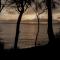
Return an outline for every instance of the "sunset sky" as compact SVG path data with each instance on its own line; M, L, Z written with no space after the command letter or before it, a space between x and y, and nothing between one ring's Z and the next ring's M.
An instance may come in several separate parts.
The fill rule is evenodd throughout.
M16 20L17 19L19 15L17 11L13 8L13 9L10 7L6 7L8 8L4 8L0 14L0 20ZM29 7L31 8L27 9L27 10L23 15L22 20L31 20L36 19L36 15L34 11L33 12L33 8ZM56 20L60 20L60 19L58 19L60 15L60 13L58 13L56 12L60 10L56 10L53 14L53 19ZM42 13L44 14L40 14L39 18L43 19L47 19L47 12ZM40 2L41 1L43 0L36 0ZM2 0L3 4L5 0ZM53 0L55 1L57 1L55 0ZM58 1L60 0L57 0Z

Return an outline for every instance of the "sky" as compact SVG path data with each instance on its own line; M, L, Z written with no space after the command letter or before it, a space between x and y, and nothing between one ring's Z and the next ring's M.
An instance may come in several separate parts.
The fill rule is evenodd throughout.
M2 10L1 16L0 16L1 19L3 19L3 20L6 19L6 20L9 20L9 17L14 16L12 17L12 20L14 17L17 17L16 19L18 18L18 13L14 9L11 9L11 8L5 8ZM27 12L28 15L27 16L25 15L23 16L23 20L26 20L26 19L35 19L36 15L33 10L32 8L28 9L28 11L30 11L30 13L29 12ZM4 3L5 0L2 0L2 3ZM43 0L36 0L39 1L39 2ZM13 14L13 13L15 11L16 14ZM7 12L11 11L10 13ZM32 11L32 14L31 14ZM8 11L8 10L10 10ZM12 14L11 13L12 12ZM30 10L31 10L31 11ZM28 13L29 13L29 14ZM31 15L30 14L31 14ZM8 16L8 17L7 17ZM27 17L28 16L28 17ZM4 17L4 18L3 18Z
M8 20L12 19L10 20L16 20L18 18L19 14L17 13L15 9L9 8L4 8L2 12L1 14L0 12L0 20L5 20L3 19ZM22 20L31 20L36 19L36 15L33 10L32 8L29 8L26 15L25 13L22 18ZM44 13L39 16L39 17L45 19L47 19L47 13ZM57 13L53 14L54 19L56 20L58 16L59 18L60 14L60 13L55 12ZM39 1L43 1L41 0L36 0ZM6 0L2 0L2 2L4 1ZM60 0L56 0L54 1L58 1ZM10 19L10 17L11 17L11 18Z

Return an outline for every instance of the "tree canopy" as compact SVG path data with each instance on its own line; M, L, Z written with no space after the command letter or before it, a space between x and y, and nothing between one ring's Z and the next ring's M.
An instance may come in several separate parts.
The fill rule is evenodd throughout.
M0 0L0 13L4 7L10 6L14 4L17 9L17 11L19 11L20 12L23 6L24 8L24 12L28 7L32 6L33 3L35 6L35 10L36 8L36 4L38 8L39 9L43 10L43 12L47 9L46 2L46 0ZM56 5L60 5L60 0L52 0L51 3L52 7L55 8L58 6Z

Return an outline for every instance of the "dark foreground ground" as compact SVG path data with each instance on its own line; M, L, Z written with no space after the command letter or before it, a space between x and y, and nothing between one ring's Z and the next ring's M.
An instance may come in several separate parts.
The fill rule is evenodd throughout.
M21 55L21 56L26 56L27 55L29 56L31 54L31 55L34 55L37 54L38 55L42 53L48 52L48 50L50 50L50 48L44 47L43 49L42 47L33 47L33 48L29 48L29 49L10 49L10 50L2 50L0 51L0 56L20 56ZM47 50L47 49L49 49ZM51 50L52 51L52 50Z
M46 55L48 51L48 54L51 54L52 55L53 52L55 54L57 52L59 53L60 50L60 33L56 35L56 37L54 41L50 42L47 44L43 46L36 46L37 47L27 48L27 49L19 49L18 47L17 49L13 49L14 48L7 50L6 49L4 50L3 47L4 46L3 43L0 43L0 56L26 56L26 57L30 55L31 56L31 55L36 55L37 56L37 55L40 55L43 54L43 55ZM28 55L26 56L26 55ZM30 55L31 54L31 55Z
M43 54L46 55L48 51L48 54L51 54L52 52L55 53L58 52L59 53L58 51L60 51L60 42L57 42L55 41L55 43L51 43L51 44L49 43L49 44L43 46L37 46L37 47L28 48L28 49L19 49L17 48L17 49L9 49L9 50L6 50L6 49L4 50L4 49L2 49L0 50L0 56L29 56L29 55L31 56L31 55L35 55L36 54L36 56L39 55ZM30 54L32 54L30 55Z

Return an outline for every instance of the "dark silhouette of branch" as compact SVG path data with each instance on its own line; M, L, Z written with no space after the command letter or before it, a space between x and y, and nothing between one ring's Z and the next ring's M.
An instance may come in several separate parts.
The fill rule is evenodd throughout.
M0 1L0 13L5 6L7 1L7 0L4 2L6 3L2 5L1 0Z

